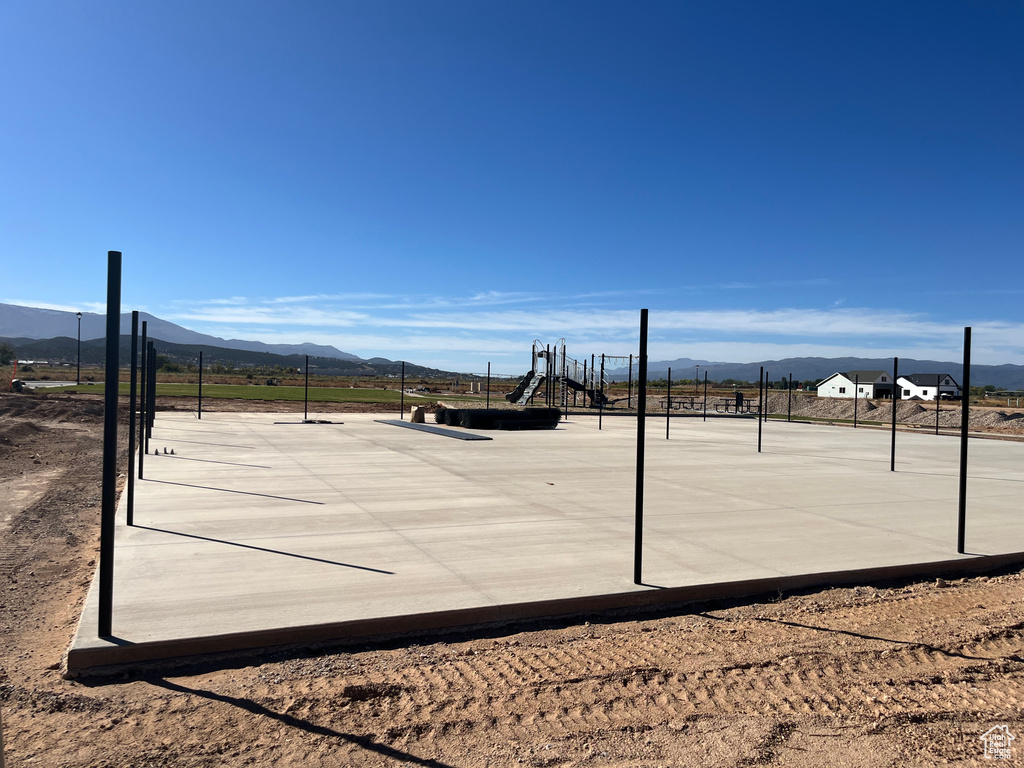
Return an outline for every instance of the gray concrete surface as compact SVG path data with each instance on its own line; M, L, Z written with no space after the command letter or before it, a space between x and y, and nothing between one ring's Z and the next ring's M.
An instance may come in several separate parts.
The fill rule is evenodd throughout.
M466 442L373 422L381 414L344 414L344 424L304 424L293 414L159 414L150 446L176 454L145 457L146 478L136 484L135 527L125 526L125 498L120 501L116 539L113 639L97 638L97 597L94 583L67 661L71 671L124 661L439 627L712 594L712 584L744 582L735 592L827 582L867 569L863 577L960 559L1023 552L1024 444L972 439L966 557L955 554L959 441L953 437L899 433L896 473L889 471L889 432L773 422L764 426L763 453L757 454L755 420L673 419L671 440L664 439L664 417L648 418L643 587L632 584L636 426L631 418L580 419L552 431L488 432L492 441Z

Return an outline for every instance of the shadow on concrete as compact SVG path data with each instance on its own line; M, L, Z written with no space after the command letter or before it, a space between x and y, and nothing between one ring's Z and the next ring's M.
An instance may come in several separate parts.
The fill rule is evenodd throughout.
M256 468L273 469L273 467L264 465L257 465L224 461L193 458L171 454L169 458L180 460L192 461L197 462L219 464L233 466ZM165 456L168 454L163 454L161 455Z
M273 554L277 554L304 560L388 575L394 575L394 572L370 567L334 561L246 544L225 540L141 525L133 525L134 528L205 541L233 546Z
M250 446L230 444L225 444L206 441L186 440L175 437L168 440L173 439L177 443L185 443L205 445L210 445L220 447L225 447L251 450L255 450L255 446Z
M432 768L455 768L454 766L432 759L425 759L384 744L379 743L367 736L345 733L312 723L285 713L276 712L249 699L224 695L198 688L191 688L160 678L146 680L152 685L183 694L190 694L237 707L251 714L269 718L285 725L312 734L337 739L390 759L398 761L405 765L428 766Z
M164 484L223 492L244 495L254 496L318 505L324 505L324 502L287 497L269 494L256 493L230 489L190 484L164 480L155 480L146 478L145 482Z

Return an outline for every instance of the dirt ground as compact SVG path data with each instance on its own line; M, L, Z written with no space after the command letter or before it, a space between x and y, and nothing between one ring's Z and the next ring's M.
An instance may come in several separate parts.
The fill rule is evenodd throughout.
M111 679L66 680L60 667L93 572L98 545L102 405L97 399L54 395L0 395L0 705L8 766L752 766L904 766L1021 764L1023 740L1002 763L984 758L983 734L998 725L1024 740L1024 575L1019 571L918 583L887 583L685 607L656 613L592 617L328 651L283 653L152 670Z

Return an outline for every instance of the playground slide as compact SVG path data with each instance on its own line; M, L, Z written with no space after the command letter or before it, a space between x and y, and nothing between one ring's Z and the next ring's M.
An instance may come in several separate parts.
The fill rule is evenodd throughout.
M531 370L525 375L512 392L505 395L506 400L510 402L515 402L519 401L525 391L535 376L535 371Z
M603 404L607 404L608 400L607 396L603 395L599 390L589 389L582 384L569 377L565 377L565 382L567 386L576 391L583 392L589 397L593 405Z
M539 373L534 375L529 384L517 402L518 404L523 405L527 404L535 392L545 380L547 376Z

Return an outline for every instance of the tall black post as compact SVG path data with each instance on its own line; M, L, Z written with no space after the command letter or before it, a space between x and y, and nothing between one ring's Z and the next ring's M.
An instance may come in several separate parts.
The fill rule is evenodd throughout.
M486 394L486 403L485 407L489 409L490 389L491 364L489 361L487 365Z
M144 437L148 406L148 356L147 321L142 321L141 348L141 360L138 373L140 390L139 397L139 466L138 479L144 479L144 458L148 448Z
M854 401L854 407L853 428L857 428L858 409L859 391L859 374L855 375Z
M791 422L791 415L792 393L792 384L793 378L791 372L789 376L787 388L787 422Z
M80 371L81 349L81 323L82 313L78 311L76 314L78 322L77 340L78 338L77 347L76 380L76 385L80 385Z
M603 407L605 399L604 396L604 361L605 357L602 353L601 360L601 364L599 385L600 385L598 402L599 406L599 430L603 429Z
M631 353L629 356L628 391L627 400L627 409L631 409L633 370L633 356Z
M119 384L119 338L120 334L121 252L109 251L106 320L106 355L104 395L104 426L101 522L101 539L100 546L98 632L99 637L110 637L112 633L113 572L117 479L117 419Z
M941 398L940 397L940 389L939 384L941 380L941 374L936 374L937 379L935 401L935 434L939 435L939 415Z
M152 428L155 421L156 391L156 355L154 342L150 340L148 360L149 368L148 374L149 378L149 385L147 389L149 398L149 403L147 409L146 444L147 448L152 435Z
M601 358L600 379L599 383L600 387L601 398L602 404L605 399L605 354L601 354Z
M644 487L644 462L646 405L648 309L641 309L640 330L637 436L636 462L635 522L634 545L634 584L642 584L643 501Z
M706 423L707 409L707 400L708 378L708 374L706 369L704 377L704 383L703 406L703 419Z
M762 365L760 369L759 378L759 409L757 417L758 423L758 433L757 450L760 454L762 447L762 416L765 409L764 406L764 369Z
M588 382L587 379L587 362L588 361L584 360L583 366L583 370L584 402L583 407L586 408L587 386Z
M669 367L667 373L667 386L666 409L666 440L670 439L671 402L671 367Z
M304 382L304 422L308 421L308 399L309 377L309 357L307 354L305 357Z
M199 357L198 380L198 403L197 418L201 421L202 411L202 395L203 373L203 353L200 349Z
M405 361L402 361L401 367L400 404L400 420L404 420L404 401L405 379Z
M890 467L891 471L895 471L896 435L897 411L898 404L900 396L898 381L898 357L894 357L893 389L892 402L891 442L891 456Z
M551 346L547 344L546 349L547 354L545 363L546 375L546 407L551 407L553 403L553 386L552 375L553 369L551 355Z
M966 498L967 484L969 423L970 389L971 339L971 327L964 327L964 334L962 406L961 427L958 519L957 552L961 554L965 553Z
M135 430L136 404L136 369L138 361L138 331L139 315L138 311L132 311L132 331L130 369L129 408L129 422L128 435L129 441L128 458L126 522L128 526L133 526L134 510L135 456L136 443Z

